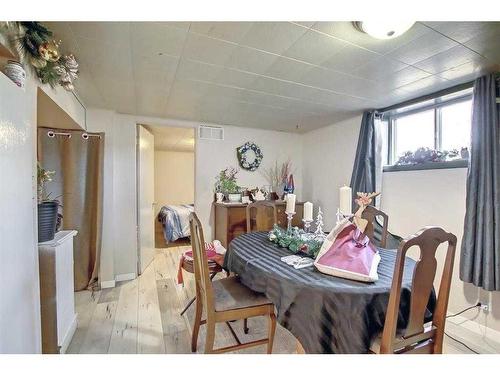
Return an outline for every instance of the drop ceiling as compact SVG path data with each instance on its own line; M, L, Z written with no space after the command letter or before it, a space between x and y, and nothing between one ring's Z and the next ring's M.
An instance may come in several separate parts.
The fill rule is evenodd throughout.
M469 81L484 73L500 70L500 22L418 22L402 36L389 40L378 40L356 30L349 22L47 22L67 51L75 53L80 63L81 74L77 84L77 92L88 106L112 109L122 113L189 120L199 122L290 131L304 132L354 116L367 109L384 107Z

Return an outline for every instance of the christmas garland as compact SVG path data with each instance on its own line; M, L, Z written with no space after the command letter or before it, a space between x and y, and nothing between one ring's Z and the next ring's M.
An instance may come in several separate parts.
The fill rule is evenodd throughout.
M68 91L74 91L73 81L78 78L78 64L73 54L61 55L59 48L62 43L52 39L53 33L38 22L3 22L0 26L0 32L5 34L19 56L23 65L31 68L42 83L47 84L54 88L56 85L60 85Z
M240 165L243 169L251 171L255 171L259 167L261 163L263 158L263 154L260 148L255 143L251 142L246 142L245 144L237 148L237 155ZM255 153L255 159L251 164L247 159L247 152L251 150Z
M326 236L323 235L318 235L314 233L307 233L303 230L297 227L293 227L290 232L284 229L275 224L273 228L269 233L269 240L281 247L289 249L294 254L300 253L315 259L319 252Z

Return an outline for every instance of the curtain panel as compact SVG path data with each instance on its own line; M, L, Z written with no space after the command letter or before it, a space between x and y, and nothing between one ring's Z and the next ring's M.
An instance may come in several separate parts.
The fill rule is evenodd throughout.
M490 291L500 291L500 127L499 123L500 115L500 105L496 103L498 87L498 81L494 75L487 75L476 80L474 84L472 112L471 139L470 155L467 180L466 212L464 222L464 231L461 248L460 279Z

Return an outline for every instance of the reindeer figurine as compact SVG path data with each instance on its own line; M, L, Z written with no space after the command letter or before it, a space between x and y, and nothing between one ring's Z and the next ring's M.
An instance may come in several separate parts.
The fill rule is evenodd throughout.
M358 197L355 201L359 207L355 213L353 219L354 224L363 232L366 228L368 221L362 218L362 214L366 207L371 203L373 199L381 193L379 192L367 193L357 192Z

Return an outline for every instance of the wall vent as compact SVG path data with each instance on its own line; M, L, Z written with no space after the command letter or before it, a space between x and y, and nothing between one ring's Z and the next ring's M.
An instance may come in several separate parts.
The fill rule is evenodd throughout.
M200 125L198 129L198 135L199 139L210 140L224 140L224 128L215 126Z

